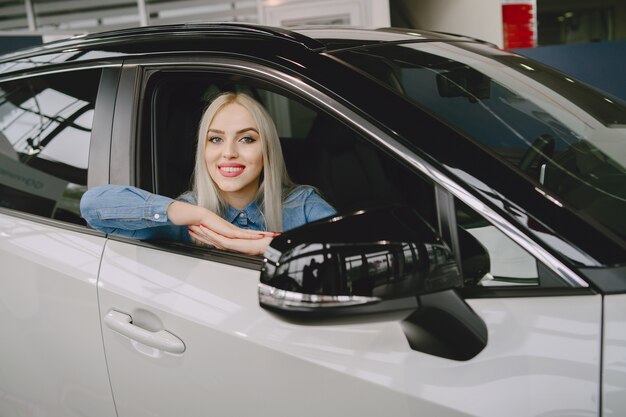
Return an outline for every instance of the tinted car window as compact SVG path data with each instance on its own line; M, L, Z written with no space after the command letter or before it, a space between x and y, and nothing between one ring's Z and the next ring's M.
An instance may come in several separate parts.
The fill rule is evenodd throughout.
M519 63L503 65L491 60L483 60L451 45L404 44L337 52L338 56L407 98L419 107L427 110L464 133L469 138L487 148L528 176L558 204L566 203L594 221L601 224L626 239L626 217L622 215L626 210L626 129L623 124L626 106L610 98L603 97L589 88L553 75L560 80L556 89L547 89L551 78L545 74L550 70ZM585 111L590 94L598 104L595 112ZM571 85L567 95L561 93L564 83Z
M82 70L0 83L0 183L0 204L5 207L60 220L84 224L80 216L79 201L87 186L88 156L97 90L100 77L100 70Z

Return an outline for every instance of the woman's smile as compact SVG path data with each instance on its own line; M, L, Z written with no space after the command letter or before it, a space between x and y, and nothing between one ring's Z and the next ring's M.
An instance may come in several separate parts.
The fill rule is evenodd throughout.
M226 177L236 177L243 173L244 169L245 169L245 165L240 164L236 163L225 163L221 164L218 164L218 167L220 174Z

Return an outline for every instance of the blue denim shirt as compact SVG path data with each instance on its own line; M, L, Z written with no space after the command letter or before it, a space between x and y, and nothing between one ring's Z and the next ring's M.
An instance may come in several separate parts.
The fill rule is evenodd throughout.
M81 214L90 226L97 230L114 235L144 240L151 239L162 239L186 242L191 242L187 226L174 225L168 218L167 209L174 199L150 193L135 187L118 185L105 185L92 188L82 196L80 204ZM286 197L282 211L283 230L286 231L316 220L333 215L337 212L311 187L298 186ZM241 211L230 207L224 217L229 222L244 229L266 231L265 219L259 207L253 201ZM175 200L196 204L196 197L190 192L186 192Z

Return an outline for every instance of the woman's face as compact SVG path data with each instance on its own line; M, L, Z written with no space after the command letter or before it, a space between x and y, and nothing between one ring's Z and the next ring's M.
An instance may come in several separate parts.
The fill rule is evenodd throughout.
M209 174L217 186L221 190L226 201L235 208L241 209L252 200L259 186L260 177L263 167L263 153L261 141L257 126L248 110L238 103L231 103L222 108L215 116L209 127L206 139L205 161Z

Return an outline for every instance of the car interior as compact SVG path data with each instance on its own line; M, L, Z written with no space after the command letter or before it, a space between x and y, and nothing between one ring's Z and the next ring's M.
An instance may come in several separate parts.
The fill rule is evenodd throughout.
M432 185L420 178L384 152L360 137L358 133L328 114L318 110L312 111L310 104L303 107L290 98L232 77L215 78L204 75L176 75L159 79L154 86L154 93L148 114L153 114L151 133L144 138L144 146L150 146L156 162L154 171L150 173L152 180L146 175L142 177L142 185L151 182L157 193L175 197L191 188L197 137L197 129L202 112L213 97L224 91L243 91L264 104L277 123L283 154L289 175L295 183L314 186L340 212L347 212L364 208L392 204L408 205L415 208L432 224L436 224ZM278 99L288 102L286 106L271 106ZM286 124L292 129L280 129Z

